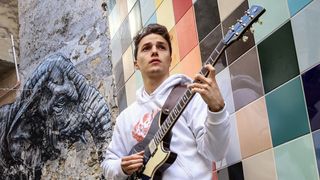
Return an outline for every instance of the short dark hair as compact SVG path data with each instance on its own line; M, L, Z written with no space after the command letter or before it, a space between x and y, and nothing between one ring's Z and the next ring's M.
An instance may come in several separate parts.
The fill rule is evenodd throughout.
M134 56L135 60L137 60L138 46L142 38L150 34L157 34L163 37L168 43L169 47L170 55L172 54L172 49L169 32L168 31L166 27L162 25L158 24L149 24L149 25L141 29L134 38L133 40L134 42Z

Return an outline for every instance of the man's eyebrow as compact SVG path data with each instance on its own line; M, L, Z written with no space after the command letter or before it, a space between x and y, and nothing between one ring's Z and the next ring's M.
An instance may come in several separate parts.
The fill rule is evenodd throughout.
M151 42L147 42L143 44L140 46L142 47L151 45Z
M147 46L153 44L151 42L147 42L143 44L142 43L141 47ZM156 44L165 45L166 45L166 42L161 41L157 41Z
M166 44L166 42L161 41L157 41L157 44Z

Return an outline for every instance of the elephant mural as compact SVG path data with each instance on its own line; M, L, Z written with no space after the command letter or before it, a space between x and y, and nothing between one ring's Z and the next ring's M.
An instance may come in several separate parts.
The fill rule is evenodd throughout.
M112 136L112 129L111 114L103 97L95 88L89 85L83 75L77 72L71 61L60 54L56 54L49 57L40 64L26 82L23 88L24 90L14 103L5 105L0 108L0 170L1 178L6 177L10 179L18 177L24 177L29 179L27 174L33 174L33 178L38 179L41 174L41 169L46 161L53 160L59 157L60 151L59 145L62 143L72 144L80 140L86 144L86 140L84 135L87 130L91 134L98 151L100 162L102 159L102 152Z

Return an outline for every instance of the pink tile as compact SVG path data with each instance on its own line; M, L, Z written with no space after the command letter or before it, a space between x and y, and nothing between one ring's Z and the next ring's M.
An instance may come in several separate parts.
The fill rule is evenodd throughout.
M194 12L193 8L190 8L187 12L176 25L176 29L177 33L179 48L180 59L183 59L198 43L198 39L196 29L195 19Z
M263 151L272 147L272 145L269 125L268 116L266 108L265 98L261 98L256 101L243 108L236 113L240 144L242 158L246 158L253 155Z

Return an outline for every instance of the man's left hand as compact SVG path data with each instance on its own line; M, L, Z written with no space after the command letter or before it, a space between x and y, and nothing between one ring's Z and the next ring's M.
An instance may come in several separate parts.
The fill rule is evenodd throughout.
M214 112L218 112L224 108L224 101L217 83L215 78L216 72L215 74L215 69L211 64L207 64L205 67L209 72L208 78L203 75L199 74L198 73L195 77L195 82L193 83L188 85L188 88L190 88L192 92L196 92L199 93L208 106L210 111Z

